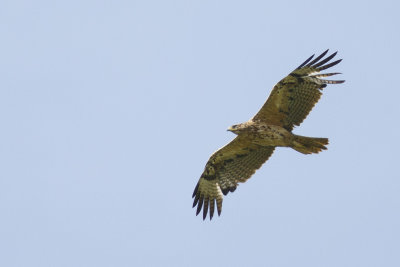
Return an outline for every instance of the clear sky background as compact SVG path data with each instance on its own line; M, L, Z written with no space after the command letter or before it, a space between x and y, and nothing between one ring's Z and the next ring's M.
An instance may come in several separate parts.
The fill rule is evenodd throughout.
M399 128L400 102L399 72L400 22L398 1L86 1L3 1L0 7L0 266L286 266L400 266L400 219ZM291 149L279 148L270 159L251 179L225 198L221 217L204 221L192 210L192 192L210 155L234 137L227 129L230 125L246 121L259 110L275 84L312 54L322 52L328 48L344 61L330 70L344 73L337 79L345 79L347 83L325 87L323 97L302 125L293 131L298 134L330 138L329 150L317 155L303 155Z

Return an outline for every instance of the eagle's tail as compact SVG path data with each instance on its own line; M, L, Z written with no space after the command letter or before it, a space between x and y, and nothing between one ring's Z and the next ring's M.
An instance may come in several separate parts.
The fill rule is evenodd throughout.
M321 138L307 137L296 135L294 135L294 139L292 144L292 148L301 153L305 154L318 153L322 150L328 149L324 146L328 144L328 138Z

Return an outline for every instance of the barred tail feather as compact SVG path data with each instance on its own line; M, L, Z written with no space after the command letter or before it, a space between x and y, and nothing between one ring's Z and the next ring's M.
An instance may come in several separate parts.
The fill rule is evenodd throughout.
M321 138L307 137L296 135L294 135L294 139L292 144L292 148L301 153L305 154L318 153L323 150L324 150L328 149L324 146L328 144L328 138Z

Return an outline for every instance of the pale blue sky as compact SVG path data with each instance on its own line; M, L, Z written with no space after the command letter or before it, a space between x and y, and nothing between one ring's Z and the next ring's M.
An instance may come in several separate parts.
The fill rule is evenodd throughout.
M400 7L397 1L73 1L3 1L0 5L0 255L0 266L257 266L365 266L400 266L400 232L399 115ZM328 48L344 60L331 70L343 73L346 84L325 87L323 97L303 124L293 131L298 134L330 138L328 150L320 154L306 156L290 149L279 148L270 159L251 179L225 198L221 217L205 221L194 215L191 194L210 154L235 137L226 127L247 120L257 112L268 96L273 85L314 53L320 53Z

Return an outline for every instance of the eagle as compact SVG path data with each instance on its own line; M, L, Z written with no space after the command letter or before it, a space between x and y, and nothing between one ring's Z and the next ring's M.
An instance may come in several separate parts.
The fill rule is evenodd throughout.
M340 63L342 59L330 62L336 56L336 52L324 58L329 50L327 50L313 60L315 53L288 75L276 84L272 90L268 99L256 115L246 122L231 126L227 129L237 135L232 141L212 154L208 161L192 195L194 199L193 208L197 205L196 216L203 210L203 221L207 216L208 210L210 221L213 217L216 204L219 217L222 209L223 196L235 191L239 182L244 183L267 161L277 147L289 147L301 153L306 154L318 153L327 149L328 138L319 138L302 136L292 133L293 128L300 125L320 98L323 90L328 84L340 84L345 80L329 80L324 78L342 73L337 72L329 73L320 72Z

